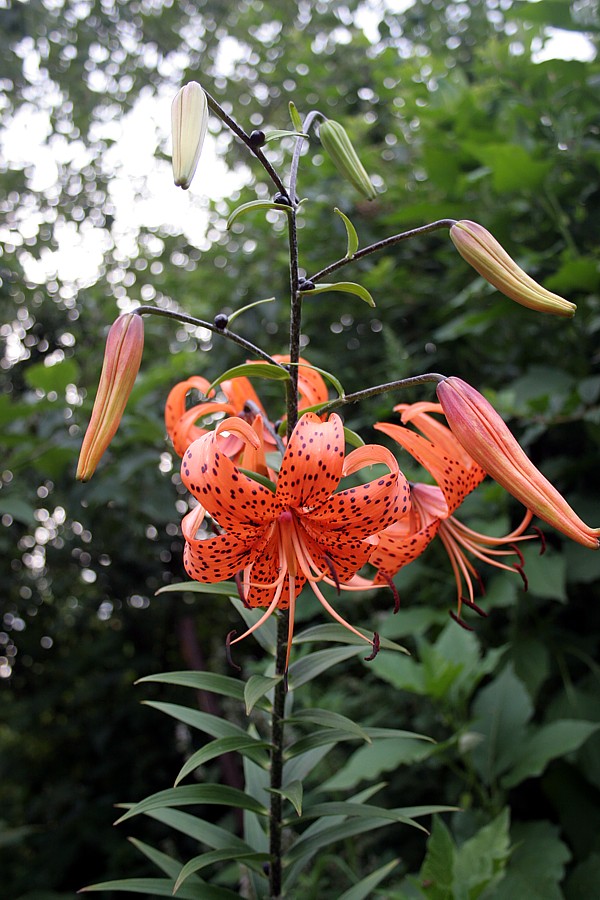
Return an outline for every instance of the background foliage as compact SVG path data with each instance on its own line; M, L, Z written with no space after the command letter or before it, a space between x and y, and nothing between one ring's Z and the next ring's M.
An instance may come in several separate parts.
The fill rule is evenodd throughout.
M146 221L125 229L111 186L124 165L111 151L122 117L195 77L251 127L286 128L289 99L304 112L315 106L345 122L381 192L373 204L361 202L314 146L304 161L299 189L308 199L301 236L303 264L309 274L344 253L343 227L331 209L337 205L353 218L363 244L444 216L478 219L541 282L579 304L572 324L537 316L502 299L467 268L443 234L430 235L347 270L376 297L375 311L347 295L321 295L305 305L306 354L314 364L334 369L347 389L428 370L461 375L488 393L541 466L584 517L598 523L600 408L598 333L600 327L598 62L531 59L550 26L583 32L596 44L599 24L597 2L416 2L405 13L375 2L283 4L270 0L188 3L34 0L0 8L2 145L17 123L42 124L43 148L55 167L47 178L23 146L22 159L4 163L0 187L4 358L0 410L3 468L0 494L2 723L0 727L1 856L5 895L23 900L67 897L92 880L146 872L147 864L112 827L113 804L165 788L200 737L138 702L179 696L175 687L130 685L140 675L187 667L226 671L222 640L238 619L225 600L155 593L162 584L183 579L179 525L186 501L163 433L162 408L171 383L197 371L210 377L241 360L236 348L160 320L149 321L142 373L110 456L90 486L73 482L77 452L93 399L107 326L130 302L149 301L209 319L258 298L286 293L286 244L283 229L254 213L227 234L223 223L233 206L269 192L260 172L224 200L205 201L211 187L199 174L188 202L190 218L208 211L206 238L190 242L186 228ZM345 663L309 685L306 701L378 725L413 729L437 738L434 750L391 740L386 747L338 750L323 762L330 789L356 792L366 769L386 783L389 804L449 803L464 811L435 821L430 839L400 826L362 836L319 858L305 878L306 896L325 896L400 855L402 863L381 886L381 896L585 898L600 879L598 643L598 557L551 534L546 557L527 552L528 594L511 577L486 577L488 617L471 636L446 621L455 594L445 559L434 548L398 576L403 609L391 620L386 597L357 603L351 618L407 644L413 656L381 655L373 664ZM57 241L94 235L103 251L98 266L72 280L55 272ZM244 335L285 353L285 305L260 306L240 320ZM501 528L520 514L492 483L469 501L470 522ZM135 833L170 852L191 853L157 822L147 819L134 821ZM368 439L370 423L390 414L388 400L349 411L348 422ZM247 161L236 143L217 134L219 148L242 182ZM233 763L226 769L207 768L201 777L239 786L241 774ZM151 188L143 175L128 175L130 203L142 204ZM164 130L153 134L162 178L169 181ZM249 673L260 650L248 646L238 654ZM197 701L209 712L219 701L202 694Z

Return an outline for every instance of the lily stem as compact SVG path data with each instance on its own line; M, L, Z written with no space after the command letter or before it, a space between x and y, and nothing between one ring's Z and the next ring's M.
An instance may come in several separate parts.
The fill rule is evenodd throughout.
M445 228L450 228L457 223L455 219L441 219L428 224L399 233L372 244L358 251L351 256L347 256L339 259L325 268L310 276L309 281L318 282L330 274L351 262L357 261L371 254L383 250L401 242Z
M214 324L180 312L149 306L141 306L132 311L140 315L155 315L170 318L183 323L205 328L216 334L221 335L242 347L249 353L259 357L265 361L279 368L285 368L262 349L229 329L218 327Z
M321 416L347 404L353 403L392 391L406 388L427 383L438 383L445 380L446 376L436 373L426 373L424 374L374 386L357 392L339 397L331 401L317 410Z

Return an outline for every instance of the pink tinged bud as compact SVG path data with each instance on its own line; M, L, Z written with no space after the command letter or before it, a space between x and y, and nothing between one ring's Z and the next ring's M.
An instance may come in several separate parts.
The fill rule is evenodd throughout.
M576 310L576 305L542 287L521 269L491 234L480 225L472 221L462 220L455 223L450 229L450 236L461 256L484 278L498 290L511 299L524 306L537 311L564 317L572 317Z
M143 350L144 336L142 316L134 313L120 315L111 327L107 339L100 381L91 416L81 449L76 476L78 480L87 481L91 478L102 456L116 432L139 370Z
M208 119L208 108L206 94L197 82L192 81L179 90L172 103L172 140L173 146L172 159L173 173L175 185L187 190L194 176L206 134Z
M483 396L472 387L457 377L450 377L440 382L437 387L437 395L451 430L471 457L494 479L534 514L573 540L592 549L598 549L600 545L600 529L594 529L581 520L562 496L529 459L500 416Z

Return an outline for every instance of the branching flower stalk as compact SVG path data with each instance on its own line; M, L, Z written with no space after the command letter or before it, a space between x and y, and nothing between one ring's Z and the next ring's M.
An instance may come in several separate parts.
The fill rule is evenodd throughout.
M77 476L87 481L115 432L140 364L143 340L140 316L155 315L211 331L240 346L249 357L248 364L210 383L197 375L171 389L164 423L176 451L182 458L182 480L196 501L182 522L185 570L195 581L210 585L234 578L244 604L266 610L239 638L232 631L227 641L228 651L275 612L277 630L271 726L268 877L270 900L283 896L283 776L285 705L296 599L307 583L329 615L370 646L372 659L380 647L378 634L371 639L344 620L321 591L322 584L359 592L384 585L393 588L396 613L400 603L392 580L398 570L415 559L438 534L447 551L457 587L458 612L450 614L465 628L461 607L485 615L474 599L478 560L524 577L520 542L539 539L538 532L524 534L534 514L586 548L598 549L600 530L588 527L530 461L490 404L466 382L437 373L426 373L365 388L347 395L332 374L328 376L341 395L331 401L320 373L300 357L303 295L339 269L410 239L446 229L462 257L476 272L513 300L539 312L571 316L575 305L545 290L524 273L482 225L446 218L390 236L358 250L356 230L343 213L348 235L348 253L306 279L300 278L297 214L300 203L297 187L301 151L316 120L325 116L314 109L302 121L291 105L295 139L287 185L260 149L266 136L259 132L248 133L195 81L191 90L177 96L174 111L177 146L175 182L186 190L194 175L206 129L207 106L258 160L275 188L274 201L245 204L236 211L265 206L286 214L289 252L289 353L275 357L228 327L228 317L218 313L212 323L177 311L144 305L117 321L109 337L101 386ZM403 425L379 423L374 426L414 456L438 484L407 484L391 451L381 444L364 445L346 454L343 421L332 411L351 404L425 384L435 384L439 401L397 405ZM526 507L521 524L504 537L482 535L455 519L455 510L488 474ZM370 200L376 192L342 125L328 120L322 143L341 175ZM287 441L280 438L251 383L253 363L285 382ZM351 488L339 489L341 479L367 466L384 463L389 474ZM344 281L337 286L372 301L366 289ZM221 417L213 432L195 423L205 416ZM203 395L200 403L188 409L187 396L192 389ZM271 450L282 456L279 473L268 460ZM367 562L377 572L370 581L359 573ZM127 341L116 342L124 327L134 325ZM320 284L319 294L337 285ZM445 414L448 427L434 417ZM264 363L282 370L276 375ZM212 530L207 538L206 517Z

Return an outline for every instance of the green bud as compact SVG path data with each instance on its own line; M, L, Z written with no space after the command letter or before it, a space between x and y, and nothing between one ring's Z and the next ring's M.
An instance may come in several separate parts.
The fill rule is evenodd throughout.
M320 126L319 134L322 145L332 160L339 173L346 179L361 193L369 200L375 199L376 192L367 173L362 164L343 126L331 119L326 119Z

